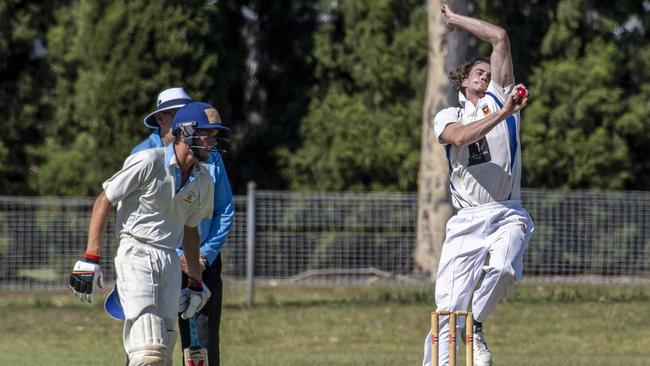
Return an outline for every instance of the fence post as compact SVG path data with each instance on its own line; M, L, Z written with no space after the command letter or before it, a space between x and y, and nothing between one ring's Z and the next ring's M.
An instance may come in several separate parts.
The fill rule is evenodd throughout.
M252 306L254 302L254 260L255 256L254 252L255 236L255 189L256 187L255 182L250 181L247 186L247 229L246 233L247 247L247 291L248 289L247 305Z

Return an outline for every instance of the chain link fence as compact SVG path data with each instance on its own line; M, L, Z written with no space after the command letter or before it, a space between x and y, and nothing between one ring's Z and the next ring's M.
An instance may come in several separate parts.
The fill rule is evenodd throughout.
M248 199L244 196L235 196L236 214L232 231L223 251L224 280L228 283L246 283L248 269L253 270L255 281L296 285L352 285L386 281L395 284L424 284L428 277L417 268L413 256L416 239L417 193L302 193L259 191L254 194L254 222L247 221ZM525 268L528 281L543 281L644 284L650 282L650 192L562 191L523 189L523 202L536 221L536 232L527 250ZM0 197L0 289L62 288L72 267L85 249L87 231L93 200L84 198L42 198ZM112 281L114 277L112 260L118 243L113 234L114 220L111 216L103 238L102 266L106 280ZM247 231L254 227L254 236L248 242L254 245L252 267L248 266Z

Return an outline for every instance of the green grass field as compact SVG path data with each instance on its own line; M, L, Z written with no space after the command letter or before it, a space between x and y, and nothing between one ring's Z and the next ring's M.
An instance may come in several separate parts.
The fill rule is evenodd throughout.
M228 289L224 296L226 306L223 312L221 337L222 365L308 366L335 365L417 365L421 363L422 344L430 323L432 292L420 289L388 288L288 288L268 287L257 290L257 305L252 308L243 307L243 293L235 289ZM485 325L487 339L493 352L495 365L563 365L616 366L650 365L650 288L539 285L519 285L511 298L500 305ZM94 305L81 304L71 293L4 293L0 298L0 365L123 365L124 353L121 343L121 323L106 316L98 302ZM175 365L179 365L180 348L177 348Z

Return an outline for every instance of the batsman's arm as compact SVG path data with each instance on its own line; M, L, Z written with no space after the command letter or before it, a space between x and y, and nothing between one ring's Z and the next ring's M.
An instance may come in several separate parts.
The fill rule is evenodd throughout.
M200 239L198 229L197 227L185 226L184 228L183 247L185 259L188 267L188 278L190 286L202 287L200 263L199 262L199 249Z
M88 232L86 253L99 257L100 256L101 238L102 235L105 230L108 217L111 210L111 203L107 198L105 192L101 192L97 197L93 206Z
M188 268L188 287L181 290L181 297L179 301L179 310L183 319L188 319L194 316L208 301L211 295L210 291L207 286L204 286L201 277L201 273L199 261L199 235L198 228L194 226L189 226L185 225L184 230L183 246L184 250L184 255Z
M452 30L456 28L460 28L465 30L482 40L489 42L492 46L492 52L490 57L491 69L491 79L501 86L507 86L514 82L513 64L511 55L509 39L507 33L503 28L485 21L478 19L461 15L454 12L447 5L443 5L441 11L445 16L448 29Z
M94 289L97 288L103 289L103 277L99 263L100 257L101 236L105 229L107 218L111 208L111 204L103 191L96 199L93 208L88 233L88 238L86 251L81 259L76 262L69 279L69 286L75 295L83 302L93 302L95 293Z
M450 144L459 147L466 146L477 141L485 136L496 126L502 121L511 115L519 111L527 105L527 97L520 103L518 102L517 87L524 87L519 83L506 97L506 101L503 107L484 118L467 124L455 123L450 123L446 125L439 137L440 141L445 144Z

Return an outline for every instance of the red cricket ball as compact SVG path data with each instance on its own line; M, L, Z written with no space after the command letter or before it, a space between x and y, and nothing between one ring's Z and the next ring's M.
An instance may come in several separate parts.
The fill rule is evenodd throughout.
M517 88L517 92L519 100L520 101L522 101L527 97L528 93L526 89L522 87L518 87L520 88Z

